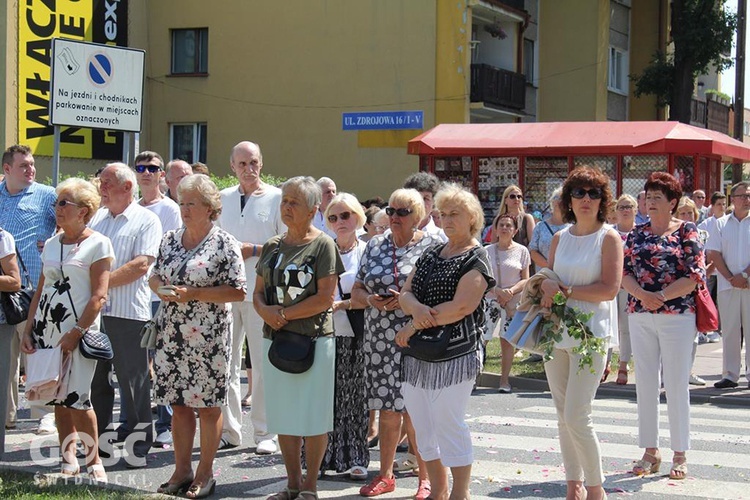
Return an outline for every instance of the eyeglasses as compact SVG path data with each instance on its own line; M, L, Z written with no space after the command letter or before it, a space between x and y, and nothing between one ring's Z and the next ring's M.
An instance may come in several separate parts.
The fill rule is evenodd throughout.
M388 228L389 230L389 226L378 225L374 225L376 226L373 226L376 231L381 232L385 232Z
M384 209L386 213L389 217L394 215L394 214L400 217L405 217L411 214L413 211L412 209L402 208L394 208L389 206Z
M52 206L63 207L70 205L78 207L79 205L73 202L68 200L63 199L52 203Z
M140 173L144 173L147 169L150 173L156 173L160 171L161 169L162 168L156 165L136 165L135 168L136 172Z
M732 198L742 199L746 200L750 200L750 193L746 194L743 194L731 195Z
M617 210L621 211L632 210L635 208L633 205L622 205L624 206L619 206L618 205Z
M571 196L576 199L583 199L588 193L589 199L594 200L601 199L602 195L602 191L600 189L594 188L588 190L581 188L574 188L571 192Z
M349 220L352 214L352 213L348 211L345 211L338 215L334 214L329 215L327 219L331 223L335 223L337 222L339 218L344 221Z
M517 194L513 193L515 194L512 194L508 195L508 198L514 200L518 199L519 200L523 200L523 195Z

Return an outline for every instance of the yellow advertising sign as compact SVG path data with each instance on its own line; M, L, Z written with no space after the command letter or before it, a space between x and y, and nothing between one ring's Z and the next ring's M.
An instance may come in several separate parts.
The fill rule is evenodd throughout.
M54 127L48 123L49 110L51 39L58 37L81 41L89 41L127 46L127 0L26 0L18 2L19 36L18 73L18 123L19 143L29 145L35 155L52 156ZM113 131L68 127L61 127L61 156L88 159L94 158L115 159L122 157L122 134Z

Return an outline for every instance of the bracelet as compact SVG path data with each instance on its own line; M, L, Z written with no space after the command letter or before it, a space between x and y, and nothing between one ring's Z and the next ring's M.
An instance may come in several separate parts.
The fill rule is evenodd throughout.
M255 257L257 253L257 245L253 244L252 245L252 257Z
M280 316L286 321L288 321L285 314L284 308L283 308L279 310L279 312Z
M347 311L348 310L352 310L352 303L351 299L348 299Z
M573 291L573 287L574 286L570 285L566 288L567 297L570 297L572 295Z
M416 332L418 330L414 324L413 319L411 319L407 325L408 326L406 327L411 326L412 330Z
M81 333L81 335L85 335L86 332L87 334L88 328L84 328L78 325L75 325L73 328Z
M662 290L657 293L657 294L663 302L666 302L667 300L666 296L663 290Z

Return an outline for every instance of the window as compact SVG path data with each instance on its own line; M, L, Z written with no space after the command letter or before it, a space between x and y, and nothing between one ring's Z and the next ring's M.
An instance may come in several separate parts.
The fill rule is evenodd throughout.
M524 39L523 52L523 68L525 77L528 84L533 84L534 80L534 61L535 57L534 52L534 41L529 39Z
M746 121L744 121L743 124L743 135L750 135L750 122Z
M208 73L207 59L208 57L208 28L200 28L198 29L176 29L172 30L172 51L171 74L204 75Z
M170 159L181 159L189 163L201 162L205 163L207 160L207 123L195 123L191 124L174 124L170 125Z
M627 94L628 90L628 53L614 47L610 47L609 60L609 66L608 89L621 93Z

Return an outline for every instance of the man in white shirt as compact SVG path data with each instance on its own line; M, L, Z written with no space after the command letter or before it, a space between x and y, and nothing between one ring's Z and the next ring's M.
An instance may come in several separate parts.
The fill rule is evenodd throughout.
M317 180L317 184L321 187L322 193L322 199L321 204L313 219L313 225L320 230L334 239L336 238L335 232L331 231L327 226L323 215L331 200L336 196L337 188L333 180L327 177L322 177Z
M750 182L739 182L731 188L730 197L734 207L733 213L720 218L711 226L709 239L706 245L708 257L714 264L718 273L718 305L722 328L723 346L723 378L713 385L717 388L737 388L741 369L742 329L746 339L750 330L750 250ZM745 367L745 375L750 389L750 350L746 344Z
M425 206L425 216L419 223L418 228L426 233L440 238L443 242L447 242L447 237L442 229L436 225L432 218L433 203L434 197L440 187L440 180L433 174L425 172L419 172L408 177L405 181L403 187L407 189L414 189L420 192Z
M263 164L262 154L258 145L244 140L236 145L231 152L230 165L240 184L221 191L222 211L218 220L220 226L240 241L247 275L248 289L253 289L256 281L256 266L264 243L270 238L286 231L286 227L281 221L280 212L281 190L262 181L260 175ZM224 418L220 448L232 448L240 445L242 437L241 385L240 380L243 342L247 338L252 369L252 405L250 414L257 454L270 454L278 451L274 436L268 433L265 411L265 396L263 388L263 358L265 354L262 341L263 321L253 308L252 293L248 293L245 301L232 303L233 329L227 406L222 408Z
M185 161L178 159L174 159L167 164L165 170L165 182L168 188L166 196L176 202L177 200L177 187L182 178L193 173L191 165Z
M92 381L91 398L100 435L106 432L112 423L114 400L114 389L110 383L110 372L113 365L120 390L121 404L127 408L127 424L125 430L118 428L117 434L120 439L127 438L126 432L136 436L125 441L130 447L126 461L129 468L146 467L146 459L153 437L150 401L150 385L146 349L140 347L139 334L144 323L151 318L151 293L147 284L147 272L157 256L162 234L159 218L134 200L137 184L135 172L127 164L111 163L103 170L100 176L101 207L90 223L91 228L110 238L116 253L110 276L107 302L102 311L103 328L110 338L115 355L111 362L99 361ZM109 439L100 439L100 445L108 456L112 451Z
M161 192L160 185L165 176L163 159L159 154L151 151L143 151L135 157L135 169L137 181L142 197L138 200L139 204L156 215L160 220L163 234L169 231L179 229L182 225L181 213L178 204ZM156 444L172 444L171 427L172 408L168 405L157 405L157 419L155 424ZM160 301L157 295L151 291L151 309L152 315L156 314ZM153 359L149 359L149 364L153 363ZM120 421L123 421L122 409ZM152 351L149 356L154 356Z

